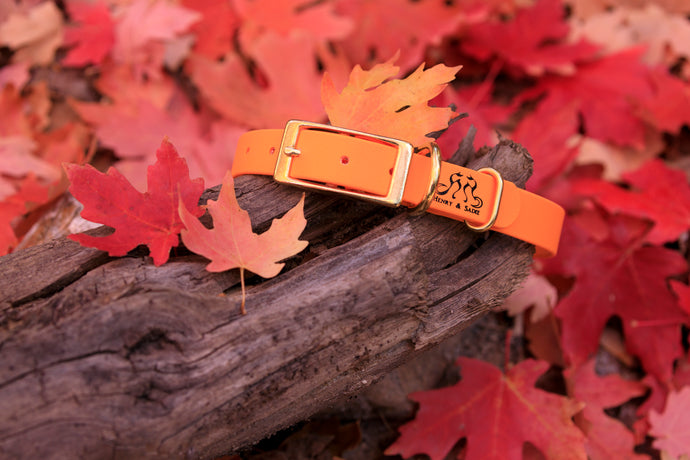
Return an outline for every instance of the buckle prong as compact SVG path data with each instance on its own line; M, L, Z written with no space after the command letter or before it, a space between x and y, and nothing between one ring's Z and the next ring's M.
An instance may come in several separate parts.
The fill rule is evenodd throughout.
M293 147L288 146L284 148L283 153L289 156L299 156L301 153L302 152L298 149Z

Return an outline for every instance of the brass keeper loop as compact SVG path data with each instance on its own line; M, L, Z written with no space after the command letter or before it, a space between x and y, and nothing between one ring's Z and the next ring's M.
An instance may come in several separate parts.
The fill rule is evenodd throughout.
M491 228L494 224L497 218L501 201L504 184L504 182L500 172L492 168L482 168L477 171L493 176L497 183L496 192L492 213L489 220L486 224L477 226L471 224L467 222L465 222L470 229L477 232L482 232Z
M439 180L441 165L441 156L439 147L436 143L432 142L430 146L431 169L428 189L424 198L420 203L409 211L410 216L416 216L425 213L429 207L434 197Z

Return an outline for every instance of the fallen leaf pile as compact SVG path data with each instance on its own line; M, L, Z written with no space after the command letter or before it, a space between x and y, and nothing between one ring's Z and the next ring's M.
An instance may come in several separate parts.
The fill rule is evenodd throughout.
M289 118L326 122L426 144L433 133L448 159L473 125L475 148L496 143L499 134L523 144L536 161L527 188L558 202L568 210L560 251L554 259L535 261L530 281L506 305L527 341L530 358L498 368L472 359L458 360L462 379L456 386L411 395L421 408L387 452L442 458L463 438L465 458L519 459L532 448L548 459L684 458L690 455L687 415L690 411L690 287L688 283L688 231L690 227L690 19L690 3L680 0L453 0L288 0L19 0L0 3L0 256L22 247L24 236L67 189L84 204L83 218L112 227L112 234L72 235L72 239L122 256L138 245L147 245L154 265L164 264L179 243L211 260L208 270L239 268L270 277L278 273L283 259L304 249L301 204L261 235L253 234L248 215L238 207L229 175L238 136L250 129L281 127ZM537 383L550 364L563 383L558 394L544 390ZM201 208L197 203L204 187L223 183L220 198ZM601 354L616 357L619 371L599 376ZM205 228L197 218L208 209L214 228ZM622 404L633 417L616 417Z

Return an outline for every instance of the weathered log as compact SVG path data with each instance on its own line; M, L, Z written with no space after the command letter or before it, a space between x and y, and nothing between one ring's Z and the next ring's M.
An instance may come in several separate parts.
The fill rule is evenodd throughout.
M410 217L406 212L307 192L305 212L309 223L302 238L311 241L308 250L289 261L287 269L273 280L250 279L247 297L248 315L239 315L239 280L237 271L215 274L204 271L205 259L181 251L164 266L155 268L143 252L116 259L63 238L0 258L0 457L9 458L209 458L247 446L284 427L304 419L346 395L353 394L409 358L457 332L503 300L527 273L531 258L531 246L501 234L475 234L458 222L435 216ZM238 199L260 230L296 203L303 192L259 177L240 177L236 182ZM531 160L522 148L506 141L469 165L476 168L491 165L503 173L505 178L523 185L531 172ZM217 189L211 189L205 198L217 196Z

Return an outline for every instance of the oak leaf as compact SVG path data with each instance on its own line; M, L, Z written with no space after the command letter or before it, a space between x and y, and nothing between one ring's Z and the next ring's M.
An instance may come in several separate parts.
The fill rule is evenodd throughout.
M64 165L71 184L70 192L85 206L81 214L84 219L114 227L114 233L104 237L96 237L84 234L73 234L68 237L83 245L107 251L112 256L122 256L142 243L148 246L155 265L160 266L168 260L170 249L180 244L178 235L183 226L178 210L180 200L191 215L200 216L204 210L197 205L204 188L203 179L190 180L187 165L167 139L163 139L157 153L157 162L148 168L148 190L143 194L136 189L112 166L105 175L89 165L81 166L73 164Z
M348 85L339 93L327 72L324 76L321 88L323 104L332 125L358 130L389 137L405 140L417 146L423 146L430 141L428 134L446 129L456 114L451 108L430 107L427 102L441 93L461 67L450 67L440 64L424 71L424 63L405 79L393 79L400 70L395 64L396 56L386 62L375 66L366 72L358 64L351 72Z
M672 459L679 459L690 456L690 424L687 420L690 409L690 386L685 386L680 391L670 393L667 399L665 408L663 412L659 413L653 410L649 415L649 419L651 426L650 435L656 437L653 444L654 447L670 455Z
M305 248L309 242L298 239L307 224L303 212L304 196L297 205L290 210L280 219L274 219L269 229L260 235L253 232L249 214L240 208L235 195L233 178L228 170L223 181L218 200L208 202L206 207L213 219L214 228L208 229L180 202L179 213L185 228L181 233L183 242L188 249L211 260L206 269L211 272L220 272L239 267L242 286L242 314L245 313L244 271L248 270L264 278L274 277L280 272L285 264L278 262L296 254Z
M415 419L400 428L401 437L385 451L387 455L399 454L406 458L419 453L426 453L433 460L442 460L461 438L467 437L466 460L521 460L524 443L529 442L538 448L549 460L586 460L583 435L570 418L581 409L581 405L573 400L535 388L536 379L550 367L546 362L527 360L519 363L503 374L499 369L487 363L469 358L459 358L457 363L461 368L462 380L454 386L430 391L412 393L409 398L421 404Z

